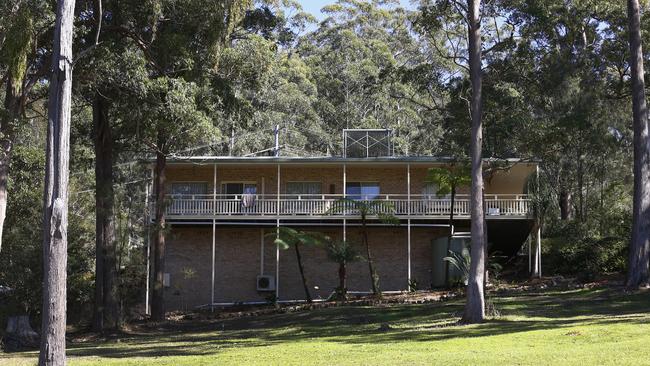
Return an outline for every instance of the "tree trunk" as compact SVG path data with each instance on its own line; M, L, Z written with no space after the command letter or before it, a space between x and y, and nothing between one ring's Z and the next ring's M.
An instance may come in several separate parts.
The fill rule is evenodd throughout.
M571 211L572 203L572 197L571 193L565 190L561 190L559 196L560 216L561 220L565 221L571 219L572 215L572 209Z
M30 324L28 315L21 315L19 316L12 316L7 319L7 325L4 336L2 340L4 350L7 352L16 352L37 347L39 343L39 335L32 328Z
M447 242L447 250L446 255L450 255L452 239L453 234L454 230L453 226L454 214L455 201L456 191L456 187L452 185L451 192L450 212L449 223L449 236ZM445 260L445 284L449 286L449 262Z
M541 251L540 245L542 239L537 236L541 235L541 225L539 219L536 219L531 232L532 233L531 240L533 237L535 241L534 248L534 259L532 265L531 278L537 278L541 277L540 259Z
M39 358L39 365L66 365L65 353L66 307L68 197L70 121L71 113L72 69L72 53L74 10L75 1L71 0L58 0L52 56L52 71L49 82L48 118L43 218L43 251L44 273L41 344Z
M294 244L294 245L296 257L303 286L305 293L307 303L312 303L312 299L307 282L304 272L304 269L298 243Z
M577 215L580 222L585 222L585 206L584 202L585 198L584 185L584 166L581 151L579 151L577 156L578 162L578 169L577 173L578 183L578 209Z
M470 76L472 88L471 103L471 139L470 143L471 167L471 258L470 273L467 290L467 299L462 320L465 323L476 323L484 321L485 311L483 279L485 264L485 219L483 209L482 139L482 89L481 50L480 9L480 0L468 0L468 28Z
M163 294L164 290L163 285L164 268L165 246L165 233L166 225L164 213L165 197L166 167L166 156L163 152L159 150L156 155L155 179L156 205L155 219L156 225L156 234L153 251L154 261L152 301L152 313L151 318L155 321L161 321L165 319L164 301ZM159 131L159 149L161 149L162 141L161 133Z
M341 300L345 300L347 296L347 290L346 279L347 277L346 262L340 262L339 265L338 273L339 277L339 291L338 289L339 294L338 295Z
M632 233L630 245L626 286L630 289L649 284L650 231L650 141L648 129L648 114L646 102L644 75L643 55L640 26L640 12L638 0L628 0L629 40L632 89L634 144L634 184Z
M96 190L96 252L95 313L94 326L96 331L102 331L106 329L115 330L119 324L119 309L117 295L114 211L113 170L113 142L110 123L108 116L108 108L106 99L97 92L93 105L93 115L95 134L95 149L96 161L95 168Z
M362 215L362 239L364 244L366 248L366 252L371 280L373 294L376 296L381 296L379 288L379 279L374 267L374 266L369 245L368 235L365 215Z

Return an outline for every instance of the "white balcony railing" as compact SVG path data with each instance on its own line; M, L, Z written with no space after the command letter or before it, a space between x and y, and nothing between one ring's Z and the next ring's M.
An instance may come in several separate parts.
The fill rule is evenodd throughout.
M358 217L358 212L342 203L343 195L273 195L168 195L165 212L168 217L180 218L247 217L321 217L325 218ZM451 202L449 198L439 198L435 196L414 195L388 194L373 198L386 203L379 208L386 213L390 213L398 217L448 217L451 209ZM485 212L487 217L527 217L530 209L530 199L525 195L485 195ZM454 214L457 218L470 217L470 203L468 195L458 195L455 200ZM348 198L360 198L354 197L348 195Z

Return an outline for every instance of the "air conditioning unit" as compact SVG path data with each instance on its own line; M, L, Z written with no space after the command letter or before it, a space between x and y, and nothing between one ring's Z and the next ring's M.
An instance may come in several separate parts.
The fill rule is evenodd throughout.
M256 283L257 291L274 291L275 289L275 280L274 276L266 275L259 275L258 274Z

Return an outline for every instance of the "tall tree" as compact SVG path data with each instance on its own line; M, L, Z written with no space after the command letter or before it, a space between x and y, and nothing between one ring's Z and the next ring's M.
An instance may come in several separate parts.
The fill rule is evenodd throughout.
M146 147L146 152L156 156L154 186L156 200L155 233L152 253L153 263L152 320L164 320L163 285L166 222L164 217L166 160L169 155L187 148L195 142L209 142L215 132L209 115L219 101L209 97L211 89L219 87L213 84L223 49L230 45L230 36L252 4L251 0L232 0L217 2L201 0L186 1L181 8L176 1L165 0L153 3L134 2L132 6L120 7L121 22L110 28L122 33L140 50L140 57L146 60L146 70L141 70L146 79L141 88L139 99L144 105L133 111L133 118L139 118L140 122L133 124L133 132Z
M108 100L100 92L96 92L94 98L92 107L93 111L93 116L95 156L95 168L96 232L95 310L94 327L98 332L107 329L116 329L119 323L117 289L116 250L115 226L114 219L113 161L113 139L108 110Z
M640 8L638 0L628 0L629 42L632 91L634 143L634 187L632 235L630 244L627 279L626 284L628 288L635 288L641 285L648 285L649 279L650 235L650 138L648 128L648 113L646 101L643 58L640 23Z
M462 321L466 323L475 323L482 322L485 316L484 285L486 247L485 228L485 219L483 207L483 191L484 187L482 162L482 72L481 49L482 45L481 36L480 0L467 0L467 13L469 64L471 85L471 99L470 103L471 123L470 157L471 161L471 196L470 200L471 216L471 262L470 273L467 290L467 299Z
M67 249L69 156L73 57L72 53L74 10L75 4L74 0L59 0L57 4L49 90L46 159L43 218L43 252L44 270L41 344L39 358L39 365L65 365Z

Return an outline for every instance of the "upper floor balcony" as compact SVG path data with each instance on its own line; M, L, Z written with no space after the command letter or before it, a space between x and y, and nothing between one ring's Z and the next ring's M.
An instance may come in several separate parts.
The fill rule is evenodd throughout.
M205 221L214 219L231 221L286 220L324 220L359 219L359 213L348 200L381 202L379 209L384 214L391 214L400 219L448 219L452 209L451 197L440 195L437 185L428 179L429 169L450 166L452 161L430 157L322 158L259 157L255 158L227 157L194 157L169 161L167 173L165 215L171 221ZM531 206L526 187L528 177L536 172L536 163L508 162L505 167L485 173L485 214L487 219L530 219ZM459 187L454 203L454 218L461 220L470 218L469 187Z
M450 216L452 203L449 197L440 198L430 195L381 194L374 197L345 197L341 194L301 195L280 194L262 195L252 194L230 195L217 194L219 195L168 195L165 210L165 214L168 219L227 219L234 220L257 219L314 219L318 220L331 219L357 219L360 215L353 200L365 203L374 202L374 213L389 214L401 219L444 219ZM492 219L524 219L530 217L530 200L526 194L485 195L485 218ZM458 195L454 201L454 218L467 220L470 216L470 198L466 195Z

